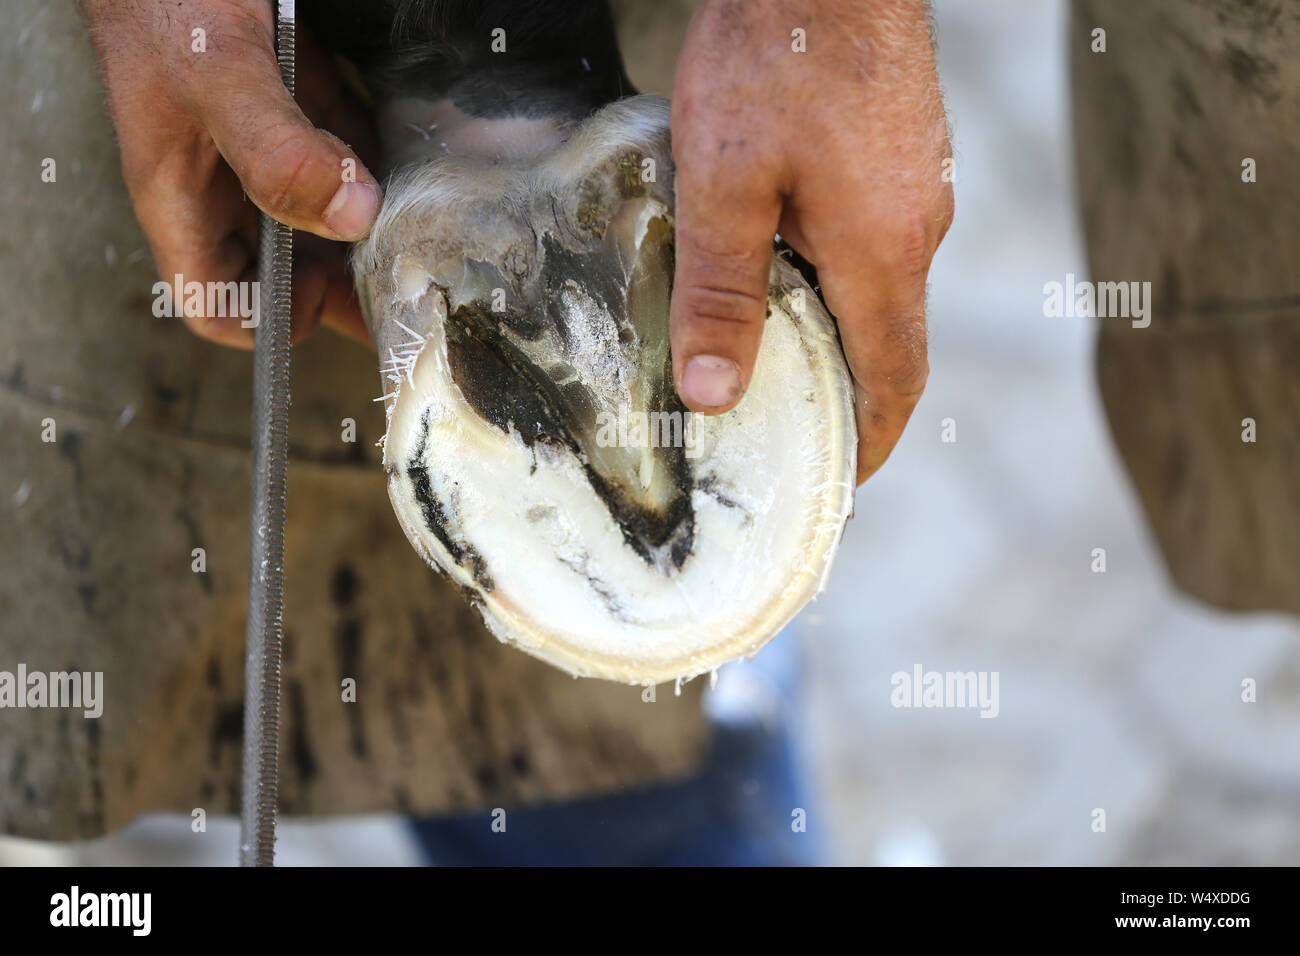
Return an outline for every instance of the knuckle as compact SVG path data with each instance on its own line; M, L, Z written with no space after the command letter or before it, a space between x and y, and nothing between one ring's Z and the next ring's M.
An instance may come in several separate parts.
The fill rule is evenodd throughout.
M250 75L242 68L249 63L271 64L275 62L275 33L271 19L254 4L225 3L207 5L193 25L204 27L208 51L219 51L219 56L189 55L190 24L185 25L186 43L174 64L193 70L194 76L221 84L245 82Z
M728 287L738 286L743 288L748 284L745 280L756 271L753 267L756 260L755 250L740 243L735 236L724 230L710 229L679 230L677 240L677 259L686 266L686 283Z
M912 214L893 217L879 225L874 241L889 272L902 278L922 280L927 273L934 248L927 223L921 215Z
M898 357L884 369L884 379L894 395L913 404L922 396L928 380L929 368L928 360L923 347L920 353L903 351L898 353Z
M929 369L926 331L923 316L901 316L889 320L880 342L880 357L876 363L876 378L882 389L892 396L914 405L924 391L928 379Z
M278 144L256 156L243 178L244 187L259 205L273 214L299 212L312 164L316 141L308 131L295 127L288 130L271 132Z
M733 232L713 227L678 230L677 243L678 283L684 296L697 296L722 303L733 303L732 308L751 310L756 303L765 303L770 262L770 244L766 242L758 246L746 243Z
M924 392L928 381L929 369L928 358L922 357L899 368L896 375L891 381L895 394L913 405L918 401Z
M720 117L700 104L692 104L679 113L675 104L670 123L672 150L678 180L709 196L733 193L749 185L770 180L780 165L774 150L761 148L765 132L753 122L740 123L727 116Z
M752 148L750 136L743 130L729 131L716 128L689 127L683 134L673 133L673 154L676 176L684 188L717 197L720 185L728 192L742 188L746 184L763 180L765 173L764 159Z
M689 321L701 320L751 325L761 322L765 315L766 297L761 297L746 289L728 285L702 283L679 287L678 304L678 313Z

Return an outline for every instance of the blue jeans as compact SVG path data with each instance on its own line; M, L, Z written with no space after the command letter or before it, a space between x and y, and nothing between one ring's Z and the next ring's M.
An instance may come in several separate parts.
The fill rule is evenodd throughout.
M712 730L709 749L700 771L685 781L602 797L506 811L506 832L493 832L487 813L411 820L414 835L430 864L442 865L813 865L820 861L815 814L804 791L793 706L799 679L797 636L792 626L772 641L752 662L726 665L720 672L717 688L705 695Z

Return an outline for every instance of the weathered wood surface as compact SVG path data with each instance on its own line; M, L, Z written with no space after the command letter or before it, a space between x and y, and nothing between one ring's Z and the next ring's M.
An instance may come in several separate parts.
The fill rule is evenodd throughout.
M1154 305L1150 328L1135 328L1122 319L1100 319L1097 362L1102 394L1116 444L1127 465L1175 583L1189 594L1228 609L1300 611L1300 5L1282 0L1184 0L1164 2L1089 0L1073 4L1071 46L1075 144L1087 244L1094 280L1151 280ZM1106 29L1107 52L1090 52L1091 30ZM1257 182L1242 182L1242 161L1256 160ZM1256 442L1242 442L1244 418L1256 422Z
M116 149L90 48L71 2L14 1L5 5L0 53L3 184L0 196L0 472L0 669L104 671L106 704L98 721L67 710L0 709L0 832L63 840L98 835L150 809L232 813L238 797L249 480L250 356L198 341L176 320L151 316L153 266L120 180ZM491 639L469 608L412 552L391 512L375 448L383 427L374 354L325 332L295 350L289 503L282 806L289 813L318 814L394 809L429 812L561 799L684 774L695 765L704 742L698 682L645 704L639 688L573 679ZM44 157L57 160L57 183L39 180ZM206 549L207 573L191 572L192 548ZM357 703L342 703L340 682L356 678ZM344 418L356 419L357 442L340 440ZM45 418L56 420L57 442L40 441Z

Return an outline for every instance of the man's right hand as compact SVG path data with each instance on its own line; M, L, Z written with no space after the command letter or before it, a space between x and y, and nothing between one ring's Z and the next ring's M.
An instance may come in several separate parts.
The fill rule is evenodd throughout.
M247 281L256 277L257 209L311 236L295 236L294 339L300 339L322 322L368 342L339 243L367 236L382 201L382 190L356 154L329 129L364 147L373 138L368 124L328 61L299 30L296 38L298 103L283 87L275 58L272 6L262 0L223 0L183 5L153 0L84 0L86 15L104 78L120 146L123 174L137 216L149 240L160 276L168 282L177 273L187 282ZM185 317L196 334L227 344L251 348L254 330L241 327L240 316Z

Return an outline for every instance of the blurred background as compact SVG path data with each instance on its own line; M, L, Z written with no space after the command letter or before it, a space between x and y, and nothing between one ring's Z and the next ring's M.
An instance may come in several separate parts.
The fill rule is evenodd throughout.
M931 270L929 387L889 464L861 490L827 593L803 613L799 637L805 657L803 700L794 713L816 798L808 820L836 864L1296 864L1300 847L1300 623L1281 615L1226 615L1173 592L1108 435L1093 372L1093 319L1043 318L1043 283L1087 274L1075 197L1067 91L1066 5L1062 2L936 0L940 63L957 158L957 219ZM154 815L104 839L69 846L0 839L0 863L232 863L238 839L234 819L209 819L207 839L195 839L188 816ZM419 860L396 816L281 823L280 864L411 864ZM995 720L973 711L892 708L890 676L919 664L926 670L998 672L1001 707ZM716 693L764 694L762 671L729 665ZM675 38L655 35L643 42L662 57ZM1246 677L1261 687L1258 703L1241 702ZM1094 547L1107 551L1106 573L1092 571ZM953 419L957 440L943 441L941 422ZM1095 808L1106 811L1106 832L1093 830Z

